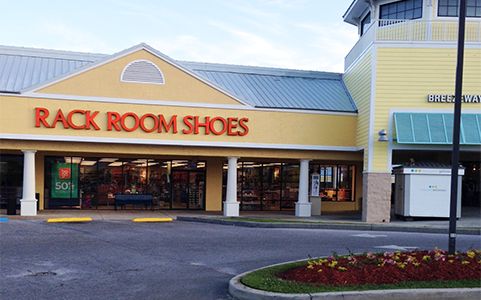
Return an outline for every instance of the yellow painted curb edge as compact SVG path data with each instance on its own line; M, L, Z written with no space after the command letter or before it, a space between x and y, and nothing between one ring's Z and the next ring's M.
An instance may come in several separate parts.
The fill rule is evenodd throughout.
M47 223L74 223L87 222L91 222L93 218L89 217L74 217L72 218L51 218L47 220Z
M135 218L131 220L133 221L132 222L166 222L171 222L174 220L171 218Z

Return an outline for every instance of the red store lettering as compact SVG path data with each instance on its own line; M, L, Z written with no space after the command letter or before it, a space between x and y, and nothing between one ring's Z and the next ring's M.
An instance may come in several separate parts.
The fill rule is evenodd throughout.
M139 129L147 133L157 132L158 133L167 133L178 134L178 128L177 115L173 115L168 118L161 114L157 114L148 113L141 115L131 112L122 113L110 111L106 112L106 131L119 131L132 132ZM246 136L249 131L247 124L250 119L231 117L226 118L219 116L196 116L188 115L183 117L180 126L184 127L180 133L187 135L197 135L199 134L210 135ZM53 116L47 108L37 107L35 110L35 127L56 128L59 122L64 129L85 130L101 130L96 121L100 111L95 111L76 109L72 110L65 114L60 108Z
M69 112L66 117L61 109L58 109L53 120L49 124L48 118L50 114L49 110L46 108L35 108L35 127L57 128L57 122L62 122L61 123L65 129L84 130L90 130L92 126L96 131L101 129L95 121L95 119L99 112L94 110L93 114L90 110L73 110ZM84 124L75 124L74 119L76 114L85 116Z

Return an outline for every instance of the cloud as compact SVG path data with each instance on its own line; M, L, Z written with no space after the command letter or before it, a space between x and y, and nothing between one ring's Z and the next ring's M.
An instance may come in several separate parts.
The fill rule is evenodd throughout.
M42 40L38 42L37 46L62 50L68 50L84 52L94 52L111 53L119 50L106 43L98 36L87 31L86 31L71 27L61 22L43 22L34 30L41 32Z
M124 0L107 0L86 23L85 19L59 14L51 18L43 19L27 33L35 38L33 46L47 48L112 54L141 42L146 42L172 58L181 60L288 68L342 72L344 57L357 40L356 30L352 26L340 23L329 24L319 13L319 19L306 11L306 7L316 7L303 0L294 1L288 0L227 1L217 0L206 0L205 4L192 5L180 8L170 2L135 2ZM17 32L16 36L22 36L22 32ZM205 9L209 14L201 13ZM207 6L213 7L210 12Z
M358 38L357 33L350 28L349 25L342 23L333 24L328 26L317 23L300 23L292 25L295 27L306 32L306 35L311 37L305 47L306 51L306 55L312 56L316 51L318 54L318 60L320 68L327 70L333 70L341 72L343 69L344 58L355 44Z
M148 40L147 43L174 58L180 60L261 66L326 71L343 72L344 57L355 42L357 36L348 29L341 26L326 27L313 23L290 24L295 30L302 31L297 40L291 37L280 39L265 36L217 21L212 21L208 23L212 28L212 32L217 32L215 36L222 36L217 40L206 40L194 35L181 35L159 39Z

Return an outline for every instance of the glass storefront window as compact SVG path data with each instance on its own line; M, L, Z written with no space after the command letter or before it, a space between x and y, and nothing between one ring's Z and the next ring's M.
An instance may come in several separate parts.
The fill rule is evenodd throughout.
M188 208L189 196L188 186L189 180L189 173L185 171L176 171L175 168L172 174L173 181L173 185L172 192L173 196L172 209L184 209Z
M323 200L332 201L336 199L337 195L336 184L337 182L335 176L337 172L336 166L320 166L320 196Z
M241 187L241 209L246 210L262 210L262 166L261 164L253 163L247 162L249 163L242 163L242 167L239 171L241 172L240 181L241 184L238 183L238 188Z
M164 209L170 209L171 207L170 201L171 197L171 186L170 182L171 166L171 161L165 162L153 160L149 160L148 165L149 175L147 188L146 190L148 194L152 194L154 198L154 202L156 202L159 208Z
M205 162L189 161L172 161L172 209L200 209L204 208L205 194Z
M22 196L23 172L23 155L0 155L0 208L6 208L9 199L15 199L19 205L19 200Z
M45 191L44 195L48 208L57 207L80 207L79 174L79 166L82 158L74 157L52 157L46 158L45 165L46 178L45 183Z
M123 184L124 188L123 194L141 194L145 193L145 189L147 177L147 159L136 159L128 161L123 164L123 174L124 180Z
M81 208L90 208L98 206L97 198L97 185L99 181L98 174L98 164L97 160L87 160L83 159L80 163L80 179L79 183L80 189L80 197L83 201L81 203Z
M299 165L295 164L283 164L282 169L282 181L283 183L282 192L281 209L295 209L295 203L298 199L299 174Z
M354 184L353 179L355 174L353 166L345 165L339 165L338 168L338 190L337 201L354 201L353 192L353 188Z
M262 166L263 176L262 180L263 184L263 210L280 210L281 188L281 163L272 163L268 164L265 164Z
M310 171L311 175L315 173L319 174L320 184L319 183L320 188L319 197L321 197L322 201L354 201L354 191L355 165L333 165L311 164Z
M45 198L48 208L62 207L103 208L113 208L116 194L152 194L154 206L163 209L203 209L205 205L205 162L200 161L178 160L133 159L111 158L59 157L46 157L45 162Z
M237 167L238 181L238 199L241 205L241 210L289 210L294 208L297 200L299 173L299 165L276 162L267 163L251 162L239 162ZM227 165L223 166L223 199L225 201L227 177Z
M123 162L117 158L100 158L97 164L99 181L97 185L96 205L104 205L109 207L114 205L114 195L120 193L124 190L124 185L123 174L122 176L124 162Z

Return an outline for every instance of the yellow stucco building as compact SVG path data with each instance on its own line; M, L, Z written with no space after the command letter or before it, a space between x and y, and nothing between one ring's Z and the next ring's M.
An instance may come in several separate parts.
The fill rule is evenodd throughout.
M108 55L0 46L0 149L2 201L12 197L20 199L21 215L34 215L39 210L56 208L85 209L111 209L141 205L157 209L188 209L224 212L227 216L238 216L240 211L256 210L273 211L289 210L301 217L320 213L311 207L311 201L321 201L321 212L362 212L365 222L390 222L392 166L414 160L448 163L449 139L436 139L436 132L447 127L434 126L433 120L448 120L451 113L456 50L456 18L438 16L444 11L440 1L405 0L401 1L354 1L344 16L345 21L358 26L361 38L346 57L344 74L176 61L146 44L137 45L116 54ZM479 205L479 170L481 70L481 21L478 16L468 19L464 95L464 135L461 160L471 169L467 180L478 180L471 195L466 196L471 205ZM390 13L394 4L396 15Z

